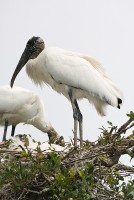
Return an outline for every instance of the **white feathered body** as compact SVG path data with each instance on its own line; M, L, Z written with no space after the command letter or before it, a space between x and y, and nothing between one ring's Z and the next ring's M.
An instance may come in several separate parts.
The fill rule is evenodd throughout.
M87 98L95 107L98 113L105 116L105 108L107 104L117 107L118 105L118 98L122 98L122 94L107 75L105 71L98 61L88 56L78 53L73 52L58 48L50 47L44 49L38 56L36 59L32 59L27 62L26 69L27 73L34 82L41 85L44 83L51 86L53 89L59 93L61 93L69 99L68 93L68 89L71 88L74 99L78 99Z
M44 114L44 106L42 100L33 92L23 88L17 87L12 88L8 86L1 86L0 89L0 125L4 125L4 120L7 119L9 123L9 125L16 125L23 122L23 123L35 125L34 126L44 132L51 128L51 125L47 120Z
M44 153L50 152L54 151L54 150L59 152L60 151L67 151L67 147L59 146L61 145L51 144L51 145L47 142L41 142L40 140L40 146L38 141L37 143L35 140L34 141L30 135L16 135L15 137L11 137L11 139L9 149L12 149L13 150L17 148L20 148L21 145L26 151L26 153L28 149L31 150L35 150L37 154L37 147L40 147L41 151L44 151ZM28 146L26 148L25 146L26 138L28 142Z

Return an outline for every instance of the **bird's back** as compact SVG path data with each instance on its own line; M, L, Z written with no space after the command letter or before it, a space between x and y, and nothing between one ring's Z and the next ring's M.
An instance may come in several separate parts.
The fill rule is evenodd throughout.
M16 124L22 122L28 123L27 122L27 121L32 119L41 112L41 108L43 108L43 106L38 96L33 92L23 88L17 87L15 87L11 88L7 86L1 86L0 89L0 110L1 124L3 123L3 119L5 118L9 119L9 123L12 124L12 123Z
M11 88L8 86L1 86L0 89L0 112L4 111L6 112L10 111L14 112L18 112L16 111L21 108L23 105L30 104L30 100L31 102L34 97L36 95L32 92L23 88L17 87Z
M74 88L77 88L87 92L92 95L97 97L104 101L106 100L110 105L116 106L117 104L117 98L121 98L122 95L115 85L107 75L104 69L98 61L97 61L93 58L86 55L84 55L80 53L69 51L63 50L65 49L53 48L49 48L47 49L46 50L46 57L47 69L49 73L57 83L64 84Z
M48 47L35 59L29 61L27 67L27 72L34 82L38 84L42 84L43 82L51 86L55 90L60 93L64 95L68 98L67 86L72 88L74 92L73 91L74 98L78 99L79 98L87 98L90 102L94 104L96 108L102 105L109 104L116 107L119 107L118 99L122 99L122 94L108 76L103 68L100 63L93 58L83 54L62 49L53 47ZM100 114L102 113L97 109ZM95 105L97 101L97 106ZM102 102L100 105L100 101Z

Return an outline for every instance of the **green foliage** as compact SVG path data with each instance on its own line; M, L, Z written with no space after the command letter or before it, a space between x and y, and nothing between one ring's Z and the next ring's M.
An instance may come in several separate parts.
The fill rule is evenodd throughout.
M123 175L120 174L118 170L117 172L117 170L113 168L111 171L110 175L107 176L106 182L109 187L113 190L117 192L119 192L120 188L120 181L124 181L124 179Z
M131 110L129 114L127 114L128 118L129 116L130 118L133 122L134 118L134 112L132 111Z
M94 174L93 172L94 168L92 164L88 162L86 162L82 169L76 171L73 169L69 167L65 168L65 167L62 168L61 173L56 174L55 179L55 181L51 188L53 195L57 193L57 194L61 200L67 199L71 198L79 200L83 199L84 200L90 200L91 198L91 193L95 185L94 184Z
M28 167L24 165L23 166L21 162L19 162L13 161L9 163L2 172L0 176L0 186L2 187L4 184L11 183L12 187L12 190L17 191L21 190L24 187L26 183L28 183L32 180L35 175L36 170L38 169L38 165L34 164L36 163L31 163L30 167Z
M20 192L27 186L27 188L31 189L35 180L40 178L42 180L46 181L46 178L49 186L49 188L47 191L48 195L53 199L56 199L55 196L59 198L60 200L64 200L70 198L72 198L80 200L82 199L89 200L91 199L91 192L94 187L94 176L93 172L94 170L94 166L90 163L88 162L83 165L83 168L75 170L75 169L69 166L67 167L62 164L61 160L62 160L60 156L57 153L53 152L49 153L42 161L42 157L38 154L40 153L38 151L36 157L32 158L31 154L27 154L23 150L22 155L25 157L21 157L22 161L17 161L19 162L13 161L9 162L8 164L3 170L0 176L0 187L4 186L6 184L10 183L12 191L15 192L19 193ZM24 162L24 159L26 162L26 159L29 159L29 164Z
M124 198L127 200L133 200L134 198L134 180L130 181L126 184L127 183L124 183L122 185L122 191L124 194Z
M0 157L6 160L0 163L0 200L5 191L9 192L5 199L8 200L15 199L13 200L19 199L32 200L30 199L43 200L45 199L50 200L99 200L97 199L105 200L109 199L124 200L134 200L134 181L130 181L127 185L124 178L131 175L134 171L134 168L123 164L119 162L120 157L125 154L129 155L133 160L134 154L134 130L125 138L125 132L134 126L133 119L134 121L134 111L126 115L130 118L121 127L113 126L112 122L108 121L108 129L101 127L101 135L97 141L93 142L87 141L83 141L84 144L82 149L71 147L69 147L67 151L58 153L53 150L50 154L40 149L40 142L35 150L28 149L28 141L24 147L20 152L3 153ZM7 150L9 144L5 143L0 146L3 152L3 148ZM10 198L10 196L14 196L14 198Z

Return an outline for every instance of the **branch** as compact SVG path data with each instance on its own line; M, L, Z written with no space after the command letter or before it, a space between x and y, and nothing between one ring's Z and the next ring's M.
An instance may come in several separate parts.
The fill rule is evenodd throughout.
M120 134L124 132L125 132L126 128L133 120L130 118L127 122L122 125L118 130L118 134ZM134 122L133 125L134 127Z

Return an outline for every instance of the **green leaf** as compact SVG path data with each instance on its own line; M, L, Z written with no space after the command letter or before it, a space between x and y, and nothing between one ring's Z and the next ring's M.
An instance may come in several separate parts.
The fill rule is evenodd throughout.
M85 175L83 170L78 170L78 173L81 178L84 178L85 176Z
M128 118L129 116L131 120L134 120L134 112L132 111L129 112L131 113L127 114Z
M108 121L106 122L111 126L113 126L112 122Z

